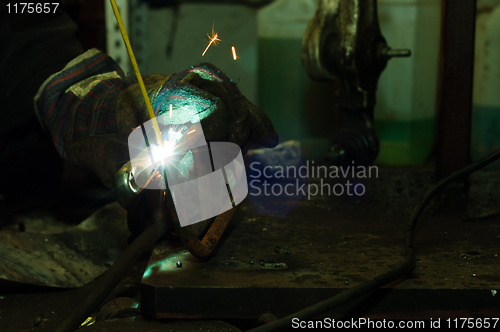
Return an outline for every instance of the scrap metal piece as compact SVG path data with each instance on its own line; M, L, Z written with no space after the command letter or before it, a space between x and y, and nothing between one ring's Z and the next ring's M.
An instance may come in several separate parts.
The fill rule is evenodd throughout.
M288 267L288 265L284 263L261 263L262 268L267 269L287 269Z
M94 320L95 322L99 322L103 321L117 318L122 317L130 317L140 313L139 309L139 302L134 299L126 297L120 297L111 300L101 307Z
M82 327L84 327L90 326L96 323L96 318L94 314L93 316L91 316L87 317L87 319L80 325L80 329Z
M45 231L38 230L40 222L36 217L32 220L25 218L26 232L20 232L9 229L0 230L0 279L29 284L62 288L69 288L80 287L90 282L107 271L127 245L127 239L129 234L126 224L126 212L116 201L98 210L83 222L76 226L68 226L64 228L52 219L43 220L43 224L56 224L56 226L45 225ZM31 224L35 225L32 231Z
M291 254L291 252L289 248L288 247L276 246L275 249L276 252L280 254Z
M38 327L42 321L42 319L44 315L44 313L43 313L38 317L36 318L33 325L34 327Z

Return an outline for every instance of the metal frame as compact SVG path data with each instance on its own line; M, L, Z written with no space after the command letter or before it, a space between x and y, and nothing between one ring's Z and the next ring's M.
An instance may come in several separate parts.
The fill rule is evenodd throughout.
M438 105L436 156L436 174L438 178L443 178L469 164L470 160L470 151L473 77L475 38L476 0L466 1L443 0L443 15L441 32L442 36L440 64L440 89Z

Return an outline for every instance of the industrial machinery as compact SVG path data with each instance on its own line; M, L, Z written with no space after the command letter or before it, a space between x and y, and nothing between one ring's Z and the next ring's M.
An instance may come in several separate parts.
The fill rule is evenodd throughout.
M378 139L373 126L373 117L375 102L375 94L379 77L390 59L394 57L410 57L410 50L402 49L391 49L382 35L379 27L376 0L365 1L321 0L317 11L310 22L303 39L302 58L305 69L311 78L315 80L329 80L338 79L340 83L340 90L338 96L339 107L343 114L343 123L340 130L334 138L331 150L327 156L331 163L338 165L344 165L354 163L360 165L370 165L376 158L379 151Z

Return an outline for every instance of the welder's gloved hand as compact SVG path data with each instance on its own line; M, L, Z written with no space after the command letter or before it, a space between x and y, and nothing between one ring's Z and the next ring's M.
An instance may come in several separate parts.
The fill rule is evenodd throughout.
M215 67L209 64L203 64L189 70L171 75L159 75L155 74L145 77L144 81L156 116L169 112L172 104L173 115L165 117L167 124L183 124L189 121L195 122L200 120L206 141L226 141L234 143L240 146L244 153L250 144L258 143L268 147L274 147L278 142L277 135L271 122L261 110L246 99L239 91L235 84ZM128 150L125 146L130 131L150 119L149 115L137 82L124 90L119 94L116 106L116 119L117 133L100 136L85 136L75 139L74 145L80 165L84 164L85 168L95 171L104 183L111 187L117 170L129 159Z
M138 84L125 76L117 64L111 58L97 50L93 49L88 51L71 62L61 71L48 78L40 88L35 100L37 116L44 126L50 131L58 152L67 160L88 171L97 175L107 187L114 189L116 172L129 160L128 137L133 129L150 119ZM171 124L185 124L195 114L200 121L207 141L229 141L237 144L245 151L250 144L259 143L268 147L274 147L278 142L277 135L271 123L265 114L242 95L234 83L217 68L209 64L202 64L185 71L170 75L149 75L143 79L156 116L169 112L170 104L176 110L168 120Z

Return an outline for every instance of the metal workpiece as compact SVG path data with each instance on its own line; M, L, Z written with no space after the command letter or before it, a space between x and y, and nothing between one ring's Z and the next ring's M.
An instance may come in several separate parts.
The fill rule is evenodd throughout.
M315 15L310 22L303 39L302 52L302 60L307 73L312 79L320 81L338 79L340 83L340 87L337 99L340 109L346 113L342 131L334 140L330 159L341 165L342 160L349 157L349 164L353 161L357 164L371 164L378 155L378 139L373 128L373 115L375 103L375 95L379 76L386 66L389 59L396 57L410 57L411 51L403 49L391 49L382 35L379 26L376 0L365 1L337 0L321 0Z
M130 230L133 234L138 234L155 222L167 223L167 229L174 231L191 254L197 257L202 258L210 256L215 249L237 208L235 207L217 216L195 224L187 226L181 226L177 214L170 191L168 190L158 190L148 189L140 191L134 196L134 189L126 190L126 188L134 188L132 181L127 181L130 177L127 171L120 173L118 179L124 179L125 184L121 186L121 195L119 201L123 206L127 206L129 212L127 218L128 225ZM125 166L122 170L126 170Z
M398 265L404 256L402 244L406 223L402 222L426 191L432 180L432 170L382 170L367 184L371 192L360 201L348 203L349 196L314 196L300 201L286 219L256 214L251 200L244 201L228 227L215 253L207 260L194 257L180 242L170 241L156 244L141 282L141 310L144 315L157 318L201 319L256 319L265 312L270 312L281 318L372 279ZM422 310L463 310L462 314L498 308L497 295L492 297L490 289L498 290L496 236L490 229L499 218L486 219L474 225L474 232L470 232L471 222L459 217L458 211L466 207L456 203L453 209L454 215L428 214L423 215L423 233L416 237L415 244L418 248L417 263L413 274L376 291L367 299L362 297L354 302L364 302L369 314L384 318L410 319L416 315L429 318L429 313ZM498 177L488 183L490 173L473 175L474 201L483 201L484 187L498 188ZM347 305L334 310L331 314L352 313ZM320 179L311 179L311 183L321 185ZM181 262L183 267L177 268L177 262ZM488 197L498 197L489 192Z
M191 225L185 226L181 226L172 199L167 196L171 193L167 192L166 205L170 212L177 235L190 253L194 256L200 258L205 258L211 255L214 251L218 243L237 209L236 207L222 213L216 217ZM205 233L203 231L207 225L211 225ZM203 235L202 239L200 240L201 235Z
M119 203L129 211L128 216L128 222L129 228L133 234L138 234L155 221L168 223L170 229L175 228L176 233L186 247L194 256L202 258L211 255L225 230L229 222L235 213L237 208L235 207L213 218L191 225L183 227L180 224L170 191L168 190L157 190L140 188L135 183L130 161L120 169L116 176L116 185L115 192Z

